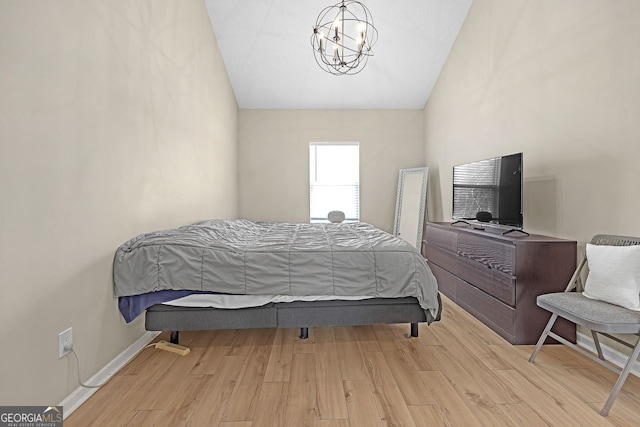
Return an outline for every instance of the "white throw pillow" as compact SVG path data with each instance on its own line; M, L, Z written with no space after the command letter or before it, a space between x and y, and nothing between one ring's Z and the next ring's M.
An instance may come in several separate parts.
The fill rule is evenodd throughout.
M608 246L587 244L586 249L589 268L589 274L586 281L583 295L589 298L604 301L640 312L640 245L632 246Z

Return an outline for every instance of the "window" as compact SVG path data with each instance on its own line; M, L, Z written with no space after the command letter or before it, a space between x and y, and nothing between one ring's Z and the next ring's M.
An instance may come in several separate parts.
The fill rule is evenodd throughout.
M345 216L345 222L356 222L360 220L359 203L359 143L310 143L310 222L328 222L327 215L330 211L337 210L344 212Z

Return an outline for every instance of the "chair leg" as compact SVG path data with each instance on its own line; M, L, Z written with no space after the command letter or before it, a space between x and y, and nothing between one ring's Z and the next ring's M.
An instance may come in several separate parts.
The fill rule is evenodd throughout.
M548 335L551 329L558 317L558 315L554 313L545 327L536 345L532 354L529 359L529 363L533 363L537 355Z
M635 346L633 351L619 377L615 384L611 393L600 413L603 416L607 416L625 381L640 353L640 337Z
M596 331L591 330L593 331L591 331L594 343L598 356L601 360L605 360L600 344Z

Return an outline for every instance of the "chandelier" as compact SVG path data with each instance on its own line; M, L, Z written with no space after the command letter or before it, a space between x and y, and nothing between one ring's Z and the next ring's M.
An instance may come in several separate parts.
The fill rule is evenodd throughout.
M340 3L323 9L316 20L311 39L315 60L322 69L334 75L349 75L359 73L366 65L369 57L373 55L372 48L377 40L377 31L373 24L373 19L367 7L359 1L344 1Z

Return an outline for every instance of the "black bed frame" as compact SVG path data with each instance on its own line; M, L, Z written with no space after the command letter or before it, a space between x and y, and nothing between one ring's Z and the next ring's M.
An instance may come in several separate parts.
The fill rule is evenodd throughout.
M418 323L428 321L425 312L414 297L402 298L375 298L363 300L303 301L285 303L273 303L258 307L235 309L223 309L173 306L158 304L147 308L145 327L147 331L171 331L171 343L179 344L179 331L196 330L267 328L279 327L286 328L301 328L300 339L308 338L308 327L360 325L398 323L411 323L410 336L418 337Z

